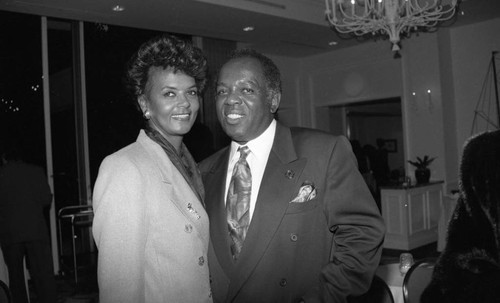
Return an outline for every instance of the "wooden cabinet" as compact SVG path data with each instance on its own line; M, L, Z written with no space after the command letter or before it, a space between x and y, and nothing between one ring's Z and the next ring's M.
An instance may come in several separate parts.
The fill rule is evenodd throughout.
M382 213L386 226L386 234L383 248L405 250L410 250L437 241L438 237L438 225L440 209L443 195L443 182L431 182L431 183L408 188L394 187L381 188L381 195Z

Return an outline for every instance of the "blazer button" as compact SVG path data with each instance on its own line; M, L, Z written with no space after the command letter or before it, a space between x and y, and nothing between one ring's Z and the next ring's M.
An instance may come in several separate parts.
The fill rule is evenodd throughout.
M281 287L285 287L287 284L287 280L283 278L284 279L281 279L279 283Z
M193 229L193 226L190 224L186 224L185 227L185 232L187 233L191 233Z
M296 242L298 240L298 236L297 235L292 233L291 235L290 233L290 238L292 242Z
M204 262L204 257L202 256L203 257L199 257L199 263L198 261L199 266L203 266L205 261Z
M295 172L292 170L287 170L285 173L286 178L289 179L293 179L295 175Z

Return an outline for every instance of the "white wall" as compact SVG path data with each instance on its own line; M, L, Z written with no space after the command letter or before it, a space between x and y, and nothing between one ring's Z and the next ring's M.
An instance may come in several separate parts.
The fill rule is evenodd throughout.
M406 151L407 159L414 160L417 156L422 157L426 155L437 158L430 167L431 171L431 180L446 180L445 176L444 129L442 118L442 103L439 62L438 43L438 34L421 34L403 41L402 67L403 83L403 120L405 133ZM407 164L407 170L412 178L414 167Z
M398 59L394 58L388 41L367 42L358 46L307 58L302 60L302 72L310 81L304 83L304 90L309 90L312 97L312 113L316 112L314 107L341 104L395 97L401 97L403 113L403 129L406 135L404 141L405 159L413 159L417 156L430 155L442 158L444 147L442 139L441 113L437 43L436 34L428 34L403 41L402 58ZM444 179L444 163L436 160L431 167L432 173L432 179L440 180ZM312 119L311 126L316 127L323 124L322 117L317 116ZM406 164L405 168L409 175L413 175L413 167ZM431 89L431 94L427 94L427 89ZM411 92L417 92L414 97Z
M390 50L390 45L386 40L376 42L368 42L356 47L347 48L332 52L303 59L301 63L302 76L309 81L304 82L304 90L308 91L313 98L311 103L312 109L316 106L335 105L375 99L384 99L401 95L401 61L393 58L393 54Z
M447 182L447 192L449 193L450 190L458 188L458 164L457 143L455 134L456 132L455 101L455 97L453 89L454 85L453 76L453 64L451 55L450 30L443 30L438 33L439 37L438 41L439 49L439 56L442 92L442 111L444 138L444 154L446 155L444 159L445 165L445 174Z
M364 42L358 46L300 59L288 58L274 58L281 69L284 82L285 109L289 112L295 110L295 115L287 113L287 124L311 127L319 127L329 124L321 119L328 119L329 115L321 115L324 106L400 96L402 100L403 119L405 138L405 159L413 159L417 156L427 155L438 157L431 166L433 180L445 180L448 190L457 188L458 172L458 164L464 142L470 135L475 109L493 50L500 50L500 18L482 23L454 28L442 28L436 33L415 35L402 41L402 58L394 60L389 41ZM407 165L406 169L412 174L413 167Z
M455 98L456 134L458 158L461 158L463 145L471 133L474 116L474 111L480 96L481 90L483 85L490 60L492 51L500 51L500 17L489 21L469 26L466 26L451 30L451 48L453 86L453 90Z
M300 93L297 74L299 74L299 61L290 59L285 57L274 56L268 55L273 60L280 70L282 77L282 96L278 113L279 121L289 126L301 125L301 117L298 111L300 98Z

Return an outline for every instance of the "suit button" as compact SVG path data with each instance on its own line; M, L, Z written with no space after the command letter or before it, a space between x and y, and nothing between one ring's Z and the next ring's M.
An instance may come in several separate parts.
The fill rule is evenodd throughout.
M185 232L187 233L191 233L193 229L193 226L190 224L186 224L185 227Z
M202 256L203 257L199 257L199 263L198 261L199 266L203 266L205 261L204 262L204 257Z
M298 236L297 235L292 233L291 235L290 233L290 237L291 241L296 242L298 240Z
M281 287L285 287L287 284L287 280L283 278L284 279L281 279L279 283Z

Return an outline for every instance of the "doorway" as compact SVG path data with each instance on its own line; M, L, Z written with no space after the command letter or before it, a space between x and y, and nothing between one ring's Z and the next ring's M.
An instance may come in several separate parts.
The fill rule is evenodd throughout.
M358 161L358 167L378 204L380 203L380 187L400 184L405 175L404 137L402 115L401 97L352 103L328 107L329 122L328 131L332 133L345 135L350 141Z

